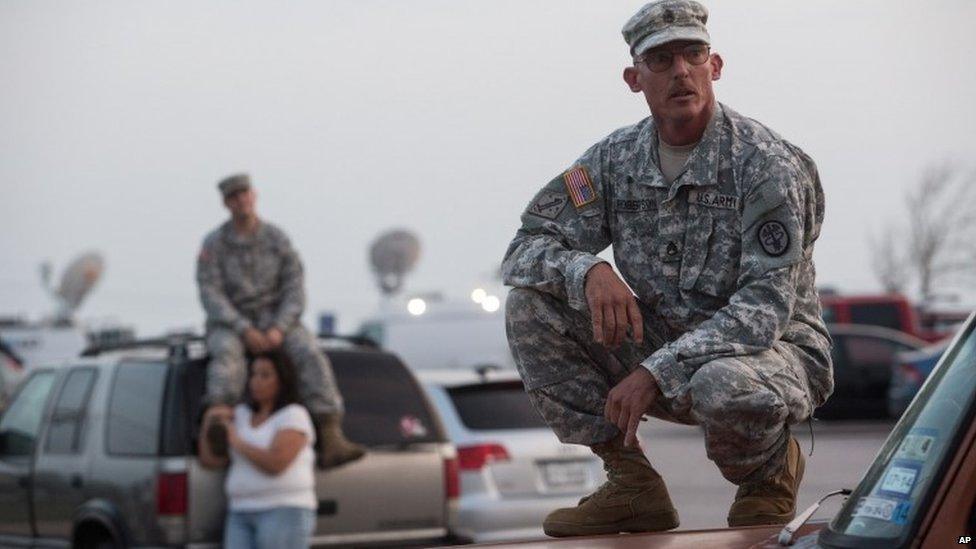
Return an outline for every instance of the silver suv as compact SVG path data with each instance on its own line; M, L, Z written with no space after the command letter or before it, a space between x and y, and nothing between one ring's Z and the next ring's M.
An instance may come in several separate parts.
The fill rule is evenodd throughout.
M97 352L55 368L37 368L20 386L0 420L0 545L72 545L76 547L182 546L199 547L219 545L224 514L223 473L202 469L194 456L205 383L207 358L199 340L141 342L125 349ZM458 470L455 452L417 381L396 356L364 345L324 344L347 405L344 429L350 438L370 447L366 458L340 468L317 473L318 517L313 545L448 543L457 505Z

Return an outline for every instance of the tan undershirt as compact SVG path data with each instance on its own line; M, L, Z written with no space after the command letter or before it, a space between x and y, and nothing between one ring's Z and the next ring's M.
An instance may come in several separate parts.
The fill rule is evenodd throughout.
M670 184L681 174L688 159L698 142L695 142L687 145L675 146L669 145L659 138L659 146L658 150L661 165L660 168L668 184Z

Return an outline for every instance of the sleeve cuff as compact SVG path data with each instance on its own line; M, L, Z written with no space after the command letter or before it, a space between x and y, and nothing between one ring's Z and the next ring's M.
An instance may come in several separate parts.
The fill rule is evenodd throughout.
M664 397L670 400L682 393L688 383L688 378L672 352L665 347L657 351L640 364L649 371L655 379Z
M592 254L582 254L571 262L568 266L565 275L565 280L568 302L569 306L578 311L588 313L588 307L585 295L585 284L586 276L589 270L596 265L602 263L607 263L606 261Z

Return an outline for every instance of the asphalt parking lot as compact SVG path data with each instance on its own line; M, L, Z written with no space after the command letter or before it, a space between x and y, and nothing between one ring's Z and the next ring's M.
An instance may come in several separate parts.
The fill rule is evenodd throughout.
M726 514L734 496L735 486L726 481L706 456L703 437L698 427L672 424L655 419L651 419L640 428L646 451L653 465L664 477L680 516L681 524L680 529L726 527ZM819 421L814 424L815 442L814 455L810 457L810 432L806 423L795 426L794 431L807 458L806 470L801 488L798 509L804 509L828 492L841 488L854 488L882 445L894 423L889 421L861 422L836 422ZM814 518L830 518L839 509L842 499L836 496L824 504Z

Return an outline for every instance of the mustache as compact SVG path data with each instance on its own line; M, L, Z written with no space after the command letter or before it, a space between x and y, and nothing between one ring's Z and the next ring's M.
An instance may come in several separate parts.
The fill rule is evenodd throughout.
M688 86L682 85L675 85L670 88L668 94L669 97L675 97L673 96L689 93L696 94L697 92L692 88Z

